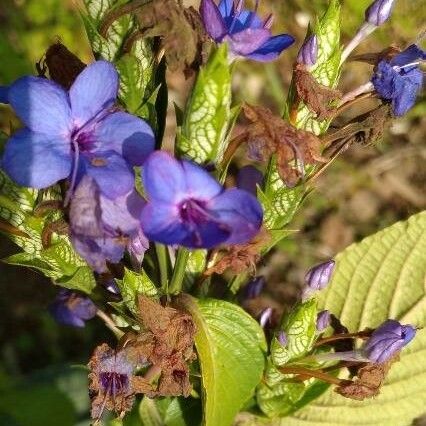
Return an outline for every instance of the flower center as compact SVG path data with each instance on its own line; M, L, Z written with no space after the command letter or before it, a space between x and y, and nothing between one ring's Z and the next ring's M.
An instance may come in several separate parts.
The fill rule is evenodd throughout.
M111 396L115 396L120 393L126 392L128 390L129 382L129 378L127 374L125 374L114 372L103 372L99 374L100 383L105 393Z
M79 149L81 152L90 151L93 147L94 141L95 143L95 139L93 136L93 132L89 131L85 131L81 129L75 129L72 133L71 137L74 143L78 144Z
M184 222L188 222L194 224L199 224L204 222L209 219L209 215L205 208L205 203L201 201L193 199L189 199L182 202L179 208L180 217Z

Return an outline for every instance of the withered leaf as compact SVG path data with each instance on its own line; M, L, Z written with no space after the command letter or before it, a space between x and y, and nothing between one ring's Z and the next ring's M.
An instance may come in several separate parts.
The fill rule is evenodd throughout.
M253 159L260 161L267 160L271 155L276 154L278 171L280 176L287 186L291 187L295 186L304 175L304 169L306 164L315 164L328 161L321 156L321 142L319 138L312 133L301 129L297 129L281 118L275 115L267 108L245 104L243 107L244 114L250 122L246 129L246 141L248 142L249 154Z
M271 237L269 233L266 229L262 228L256 236L252 240L245 244L228 246L219 254L220 258L214 265L205 271L205 275L209 276L214 273L223 274L225 270L230 269L235 275L243 272L250 271L254 274L255 273L256 265L260 258L262 248L266 246L271 241Z
M335 109L335 103L341 99L342 95L340 91L330 88L319 83L306 68L303 64L296 64L294 68L294 77L296 92L299 99L312 111L316 114L317 120L322 121L330 118L333 116Z
M352 381L343 381L334 391L347 398L361 401L367 398L370 398L378 395L388 373L393 363L399 360L399 352L392 358L384 363L372 363L362 364L357 373L357 377Z
M392 45L379 52L373 53L369 53L351 56L349 59L351 61L357 61L364 62L368 63L372 65L376 65L382 60L390 61L392 58L402 51L397 45Z
M77 77L86 66L79 58L67 49L60 41L50 46L46 52L45 57L45 62L51 79L68 90Z

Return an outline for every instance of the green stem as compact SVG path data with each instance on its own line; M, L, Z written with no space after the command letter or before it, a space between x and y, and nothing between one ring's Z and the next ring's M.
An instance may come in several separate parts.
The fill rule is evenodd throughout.
M188 249L184 248L179 248L177 253L176 260L170 284L169 290L170 294L179 294L182 290L183 281L185 273L186 266L190 253Z
M160 273L160 280L161 288L164 292L168 293L168 262L166 246L162 244L156 243L155 246L156 253L158 261Z

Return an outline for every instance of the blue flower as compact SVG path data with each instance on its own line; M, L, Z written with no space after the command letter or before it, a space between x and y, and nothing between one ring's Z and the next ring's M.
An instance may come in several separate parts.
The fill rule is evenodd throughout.
M141 165L146 157L154 149L154 135L149 125L140 119L124 112L114 110L119 84L118 74L113 65L105 61L97 61L86 67L79 75L68 92L54 82L43 78L28 76L19 79L10 86L8 92L8 100L25 126L10 138L6 146L3 161L3 167L10 177L20 185L36 188L45 188L71 175L71 191L85 173L91 176L97 183L104 194L112 198L129 192L134 184L132 166Z
M393 112L395 116L402 116L414 105L417 95L421 91L423 83L423 74L419 66L419 62L426 59L426 53L416 45L412 45L404 51L397 55L391 60L384 60L380 61L371 80L375 89L381 98L387 101L391 101Z
M93 302L87 297L79 293L70 290L62 289L58 294L54 302L49 307L49 311L58 323L78 327L84 327L86 321L92 318L96 315L97 309Z
M377 363L382 363L388 360L410 342L414 338L416 331L414 327L410 325L402 325L396 320L390 319L386 321L375 330L364 346L363 351L368 359L372 362Z
M85 175L77 187L70 206L70 218L71 240L75 249L97 273L107 272L107 262L118 263L121 259L126 249L133 250L135 243L138 247L139 262L143 254L142 252L141 233L144 240L140 226L139 217L145 202L134 189L128 193L113 200L103 195L94 179ZM147 249L147 241L143 247Z
M237 0L234 4L234 0L221 0L218 7L212 0L201 0L200 13L207 33L218 43L227 42L234 57L240 56L259 61L266 62L276 59L282 51L292 45L295 39L291 36L286 34L281 34L276 36L272 36L270 29L272 22L272 14L263 22L257 14L257 10L259 1L256 2L256 7L254 12L248 10L243 8L244 0Z
M264 178L262 172L255 167L251 165L243 166L239 171L237 175L237 186L239 189L243 189L249 192L254 195L258 194L257 193L257 186L261 186Z
M148 204L144 207L141 217L141 222L144 233L151 240L170 245L176 244L192 248L211 248L222 243L229 244L241 244L246 242L256 235L261 226L263 214L261 206L255 197L246 191L234 188L226 190L203 169L199 166L187 161L178 161L165 152L157 151L150 156L144 164L143 173L144 186L148 199Z

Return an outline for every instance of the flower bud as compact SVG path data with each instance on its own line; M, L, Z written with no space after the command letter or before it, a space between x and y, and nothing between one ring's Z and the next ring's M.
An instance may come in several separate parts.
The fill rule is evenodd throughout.
M258 276L253 279L242 289L240 299L243 301L253 299L259 296L265 285L265 278L262 276Z
M277 337L278 342L283 346L286 346L288 342L288 340L287 336L285 332L281 330L278 334Z
M297 62L308 67L314 66L317 61L318 55L318 41L317 36L314 34L307 38L298 53Z
M58 293L58 294L54 302L48 307L51 314L58 323L78 327L84 327L85 321L91 319L96 315L97 309L94 303L87 297L79 293L64 289Z
M390 319L386 321L376 329L366 343L363 349L363 352L370 361L376 363L381 363L385 362L391 358L413 339L416 333L416 329L410 325L401 325L398 321Z
M316 327L318 332L321 332L325 330L330 324L330 320L331 320L330 316L330 312L328 310L324 310L320 312L319 312L317 316Z
M381 25L388 20L391 14L394 3L394 0L376 0L365 10L365 21L373 25L377 26Z
M264 328L270 323L273 311L273 308L269 307L262 311L259 318L259 322L261 327Z
M306 286L303 293L303 298L304 300L311 296L313 292L321 290L327 286L331 278L335 265L335 261L332 259L323 263L316 265L309 270L305 276L305 282Z

